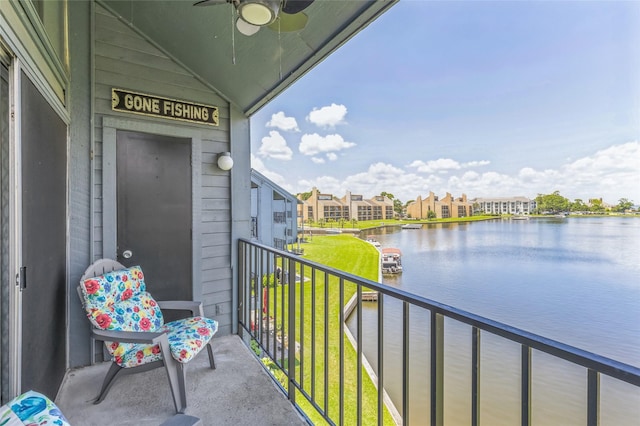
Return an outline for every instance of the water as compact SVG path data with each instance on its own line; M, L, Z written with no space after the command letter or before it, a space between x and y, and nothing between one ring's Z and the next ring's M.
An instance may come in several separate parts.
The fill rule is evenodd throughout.
M386 284L601 355L640 367L640 218L584 218L513 220L498 220L453 224L426 225L420 230L402 230L390 227L372 232L384 247L399 247L403 253L403 274L383 279ZM586 374L584 370L535 351L533 357L533 424L586 424ZM519 424L520 347L484 332L482 336L481 389L481 421L485 424ZM470 387L471 329L453 321L445 321L445 424L468 424L470 420ZM411 311L411 382L410 419L413 424L424 424L429 410L428 315ZM640 418L640 390L603 377L601 403L602 425L637 425ZM399 303L385 300L385 387L400 408L401 372L397 361L401 359L401 332L402 313ZM376 341L376 313L374 304L366 304L363 314L363 334L366 341ZM365 347L367 358L377 368L375 348ZM351 317L349 327L355 328Z

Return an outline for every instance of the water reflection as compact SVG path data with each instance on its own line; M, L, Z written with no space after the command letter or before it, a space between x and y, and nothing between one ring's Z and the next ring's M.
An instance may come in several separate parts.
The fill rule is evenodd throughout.
M571 219L558 220L496 221L426 226L419 230L401 230L389 227L373 232L383 247L398 247L403 251L403 274L383 278L386 284L633 365L640 365L640 220L619 218ZM534 424L586 424L586 371L580 368L535 351L533 355L532 416ZM481 421L485 424L518 424L520 420L520 346L483 332L481 362ZM447 319L445 326L445 424L469 424L471 408L471 328ZM413 424L424 424L429 415L429 313L416 308L410 310L410 419ZM396 405L401 410L402 308L399 302L385 299L384 351L385 361L385 387ZM602 424L635 425L640 415L640 393L637 388L604 379L601 400ZM377 371L376 337L377 333L377 313L375 303L366 303L363 309L363 330L366 356ZM355 334L354 318L350 318L348 325Z

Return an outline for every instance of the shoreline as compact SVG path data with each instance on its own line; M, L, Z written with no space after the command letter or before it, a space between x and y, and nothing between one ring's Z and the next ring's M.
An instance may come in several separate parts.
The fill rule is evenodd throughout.
M456 223L464 223L494 220L511 219L516 215L502 215L500 216L472 216L464 218L456 218L429 220L395 220L387 222L380 222L376 225L366 226L361 228L332 226L320 227L314 226L310 227L298 228L299 233L302 237L310 234L308 233L319 235L358 234L364 231L367 231L389 227L401 227L408 224L423 225L432 225ZM574 218L578 219L585 218L640 218L640 214L623 214L613 213L611 214L569 214L564 218ZM525 216L531 219L558 219L553 215L532 215Z

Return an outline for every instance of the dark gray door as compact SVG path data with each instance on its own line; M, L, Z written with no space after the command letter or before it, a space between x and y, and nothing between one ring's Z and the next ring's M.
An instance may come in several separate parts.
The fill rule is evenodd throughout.
M23 264L26 269L26 286L22 291L22 304L21 387L22 391L34 389L54 398L65 373L66 363L66 206L67 129L65 124L23 73L21 83L22 110L21 120L22 236L21 240Z
M192 300L192 249L191 236L192 214L191 179L191 139L180 138L117 130L116 140L117 186L117 248L118 260L126 266L141 265L148 289L157 300ZM132 255L127 259L123 254L128 250Z

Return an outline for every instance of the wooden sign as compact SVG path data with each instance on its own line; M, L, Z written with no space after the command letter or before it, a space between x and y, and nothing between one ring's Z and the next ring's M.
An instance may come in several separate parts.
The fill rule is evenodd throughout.
M215 126L219 126L219 114L218 107L206 105L185 101L159 97L120 89L112 88L112 110L117 111L171 119Z

